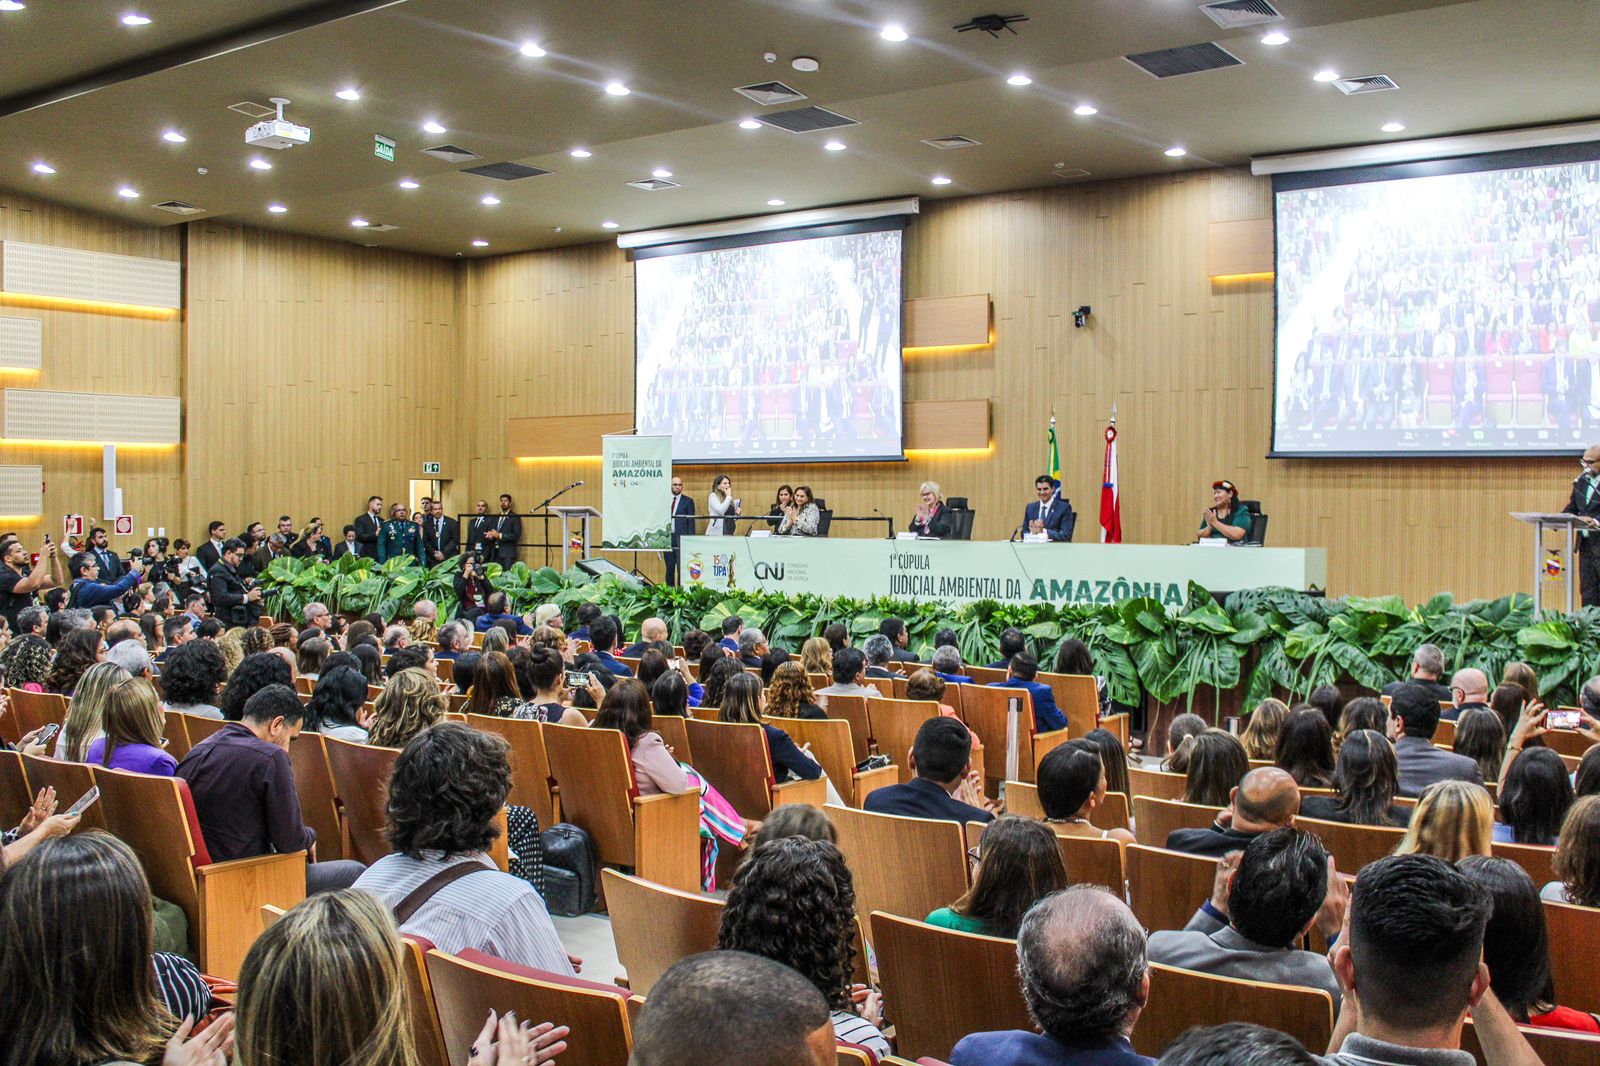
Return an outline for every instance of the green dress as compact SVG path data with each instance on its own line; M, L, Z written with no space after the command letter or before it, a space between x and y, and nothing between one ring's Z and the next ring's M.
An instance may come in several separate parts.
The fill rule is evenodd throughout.
M1241 543L1249 538L1252 521L1250 513L1242 503L1237 503L1234 509L1223 524L1243 529L1244 534L1240 541L1233 543ZM1199 534L1200 539L1221 535L1202 522Z
M942 907L929 914L925 920L928 924L967 933L989 935L984 922L959 914L949 907Z

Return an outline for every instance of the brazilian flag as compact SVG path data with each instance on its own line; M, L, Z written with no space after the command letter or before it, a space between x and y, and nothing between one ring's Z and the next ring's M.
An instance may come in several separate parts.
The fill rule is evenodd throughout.
M1061 477L1060 457L1056 431L1056 418L1052 414L1047 435L1047 451L1046 472L1059 485Z

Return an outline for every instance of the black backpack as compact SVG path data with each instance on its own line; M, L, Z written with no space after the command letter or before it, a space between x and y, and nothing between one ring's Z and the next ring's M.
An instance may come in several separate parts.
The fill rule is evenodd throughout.
M573 824L559 823L541 833L545 852L543 873L546 907L550 914L565 917L576 917L592 912L597 902L598 861L596 848L589 834Z

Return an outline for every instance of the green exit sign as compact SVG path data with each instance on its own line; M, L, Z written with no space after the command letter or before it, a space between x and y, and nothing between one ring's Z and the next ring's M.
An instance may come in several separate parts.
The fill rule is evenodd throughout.
M374 152L375 156L386 161L394 162L396 141L379 135L375 135Z
M424 462L422 465L424 475L438 475L441 471L441 464L438 462Z

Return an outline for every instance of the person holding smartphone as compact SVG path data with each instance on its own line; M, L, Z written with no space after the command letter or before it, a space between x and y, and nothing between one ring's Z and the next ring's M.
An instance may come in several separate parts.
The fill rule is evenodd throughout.
M20 541L12 541L0 556L0 616L4 617L13 632L17 631L17 614L36 603L38 593L59 585L52 572L52 563L57 549L47 534L36 561L29 567L29 553Z

